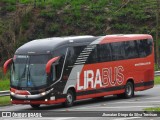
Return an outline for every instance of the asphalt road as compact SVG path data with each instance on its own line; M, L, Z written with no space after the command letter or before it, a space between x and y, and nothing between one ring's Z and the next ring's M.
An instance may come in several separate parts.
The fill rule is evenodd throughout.
M76 115L83 117L87 120L100 120L105 118L100 116L102 116L102 112L99 111L109 112L113 111L118 112L121 112L123 115L123 111L127 111L132 113L136 113L138 111L144 111L144 108L151 107L159 107L160 105L160 85L157 86L154 86L154 88L144 91L137 92L135 93L135 97L130 99L122 99L118 98L115 96L109 96L99 100L91 99L81 101L77 101L74 105L74 106L69 108L65 108L61 105L49 105L51 106L45 105L41 106L38 110L36 110L32 108L28 105L12 105L8 106L0 107L0 111L26 111L33 112L38 111L43 112L43 114L50 116L56 116L53 118L45 118L45 120L49 119L66 120L73 120L71 119L79 120L84 118L78 118ZM125 120L134 119L138 120L140 119L157 120L160 118L154 117L149 117L145 118L140 116L136 116L132 117L110 117L107 119L112 120ZM97 117L92 118L85 118L93 115L96 116L97 114ZM3 118L1 119L5 120L5 118ZM69 116L70 117L65 117L65 116ZM44 118L40 118L42 119L44 120ZM9 119L8 117L7 120Z

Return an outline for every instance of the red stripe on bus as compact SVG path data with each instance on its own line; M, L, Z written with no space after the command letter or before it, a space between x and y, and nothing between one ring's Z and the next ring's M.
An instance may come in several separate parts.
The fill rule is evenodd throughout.
M116 42L124 41L135 40L150 39L148 38L152 39L152 36L150 35L146 35L144 34L143 36L143 34L139 36L133 35L118 35L120 36L113 35L109 35L104 38L99 44L111 43Z
M30 92L26 90L17 90L13 88L11 88L10 91L16 94L23 95L30 95Z

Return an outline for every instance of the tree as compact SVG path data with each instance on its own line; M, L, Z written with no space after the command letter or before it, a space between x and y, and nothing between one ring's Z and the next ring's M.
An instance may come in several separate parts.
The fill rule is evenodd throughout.
M159 53L159 29L160 31L159 27L159 23L160 19L159 21L160 7L160 0L156 0L157 4L157 8L156 17L156 62L159 67L160 63L158 62L160 62Z

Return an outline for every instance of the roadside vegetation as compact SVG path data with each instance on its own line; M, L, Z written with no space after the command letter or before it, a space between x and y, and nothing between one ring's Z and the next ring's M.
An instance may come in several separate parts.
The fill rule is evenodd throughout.
M156 76L154 80L154 84L157 85L159 85L160 83L160 76Z
M16 49L23 44L29 41L42 38L59 36L80 35L96 35L119 34L144 34L151 34L155 39L156 33L156 1L154 0L94 0L88 1L90 0L35 0L18 0L0 0L0 47L0 66L2 66L5 60L12 57Z
M160 111L160 107L152 107L150 108L145 108L144 111L155 112L159 112Z
M0 0L0 91L9 90L9 83L10 85L9 76L9 72L6 77L2 74L2 66L4 62L9 58L13 57L15 50L20 46L25 43L35 39L60 36L81 35L94 35L121 34L151 34L155 40L156 36L156 4L155 0L89 0L35 0L17 0ZM155 84L160 84L160 78L158 75L155 79ZM160 70L156 64L155 66L155 70Z
M0 106L9 105L11 104L10 100L10 96L2 96L4 97L0 97Z

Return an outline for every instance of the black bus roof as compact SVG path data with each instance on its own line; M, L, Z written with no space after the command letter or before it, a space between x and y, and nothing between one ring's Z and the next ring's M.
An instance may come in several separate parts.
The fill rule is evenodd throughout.
M100 37L100 36L98 37L87 35L83 36L74 36L60 37L56 37L40 39L34 40L27 43L23 45L16 50L15 54L45 54L51 52L57 48L64 45L68 45L73 46L74 44L78 44L78 43L82 45L86 45L90 43Z

